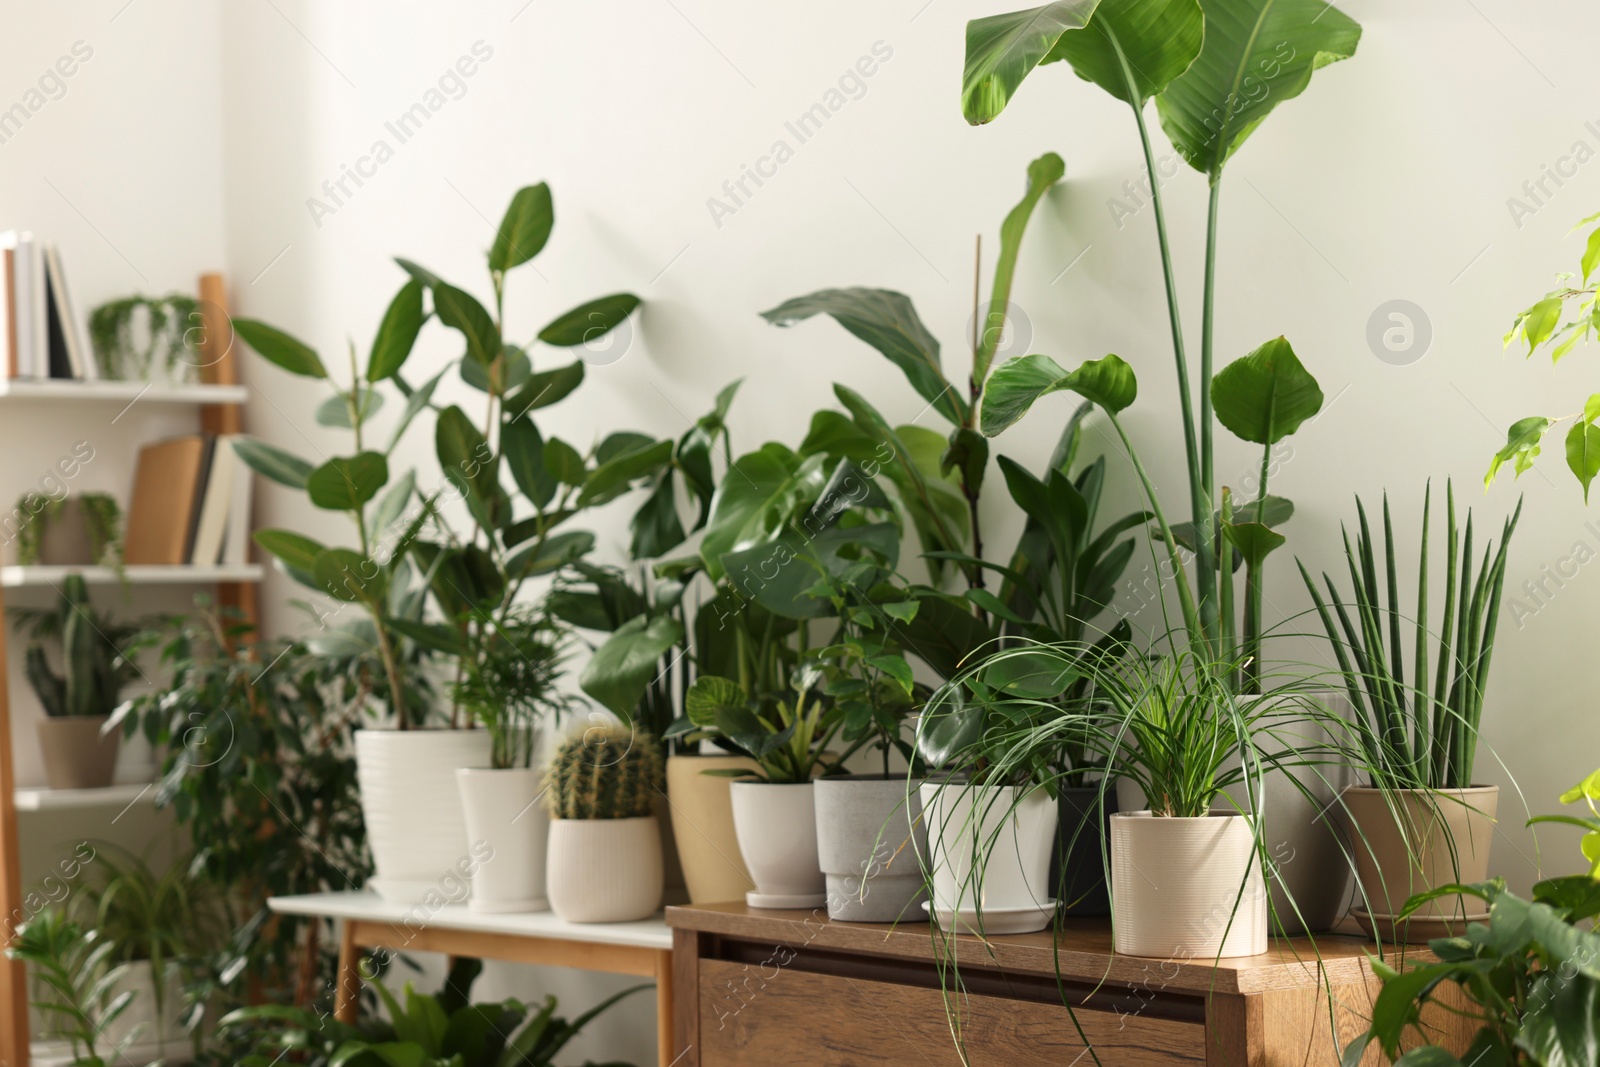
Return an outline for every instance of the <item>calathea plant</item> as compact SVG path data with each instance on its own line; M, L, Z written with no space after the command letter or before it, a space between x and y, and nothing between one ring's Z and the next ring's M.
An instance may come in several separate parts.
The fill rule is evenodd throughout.
M1302 93L1317 68L1354 54L1361 28L1341 12L1317 0L1063 0L1042 7L976 20L969 24L961 106L969 123L982 124L997 118L1025 78L1041 65L1064 60L1077 74L1130 105L1143 149L1168 307L1188 474L1189 526L1167 521L1143 465L1129 448L1175 571L1185 630L1200 662L1241 664L1240 685L1251 686L1259 659L1262 560L1284 540L1274 527L1288 517L1291 509L1267 495L1270 449L1320 410L1323 394L1284 338L1269 341L1218 373L1213 373L1220 193L1226 164L1276 107ZM1181 157L1208 179L1210 190L1198 365L1190 365L1159 180L1144 113L1153 98L1163 127ZM1009 361L991 375L979 423L985 435L995 435L1020 418L1037 398L1057 390L1075 391L1105 411L1125 445L1130 445L1118 417L1138 393L1133 369L1115 354L1067 372L1045 355L1029 355ZM1218 420L1238 437L1265 449L1257 491L1223 516L1223 494L1216 485L1214 425ZM1232 614L1232 556L1248 568L1241 635ZM1194 546L1192 585L1179 552L1186 541Z

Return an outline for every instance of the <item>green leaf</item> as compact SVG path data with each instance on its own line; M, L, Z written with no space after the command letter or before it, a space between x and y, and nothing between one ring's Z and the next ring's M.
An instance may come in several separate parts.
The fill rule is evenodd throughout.
M670 463L674 449L674 442L670 440L651 441L605 460L587 478L577 500L577 506L581 508L603 504L627 492L634 481L657 474Z
M1596 229L1589 235L1581 262L1582 275L1584 284L1587 285L1597 265L1600 265L1600 229Z
M777 616L794 619L815 618L835 614L831 601L812 592L823 573L838 578L862 563L864 548L885 561L886 568L892 568L898 560L900 532L892 523L869 523L860 525L838 526L803 536L790 527L779 538L722 554L726 578L742 596L749 597ZM871 577L857 584L870 585L879 579Z
M987 439L975 431L964 427L958 427L952 431L940 460L940 472L947 475L951 470L959 470L967 492L976 495L981 488L986 470L990 451Z
M381 567L354 550L339 548L329 548L319 553L312 569L319 588L332 597L347 602L362 601L375 604L382 603L386 586L386 577Z
M1565 447L1567 464L1582 485L1586 505L1588 501L1590 484L1600 471L1600 427L1582 421L1574 423L1567 435Z
M388 480L387 462L382 453L367 451L351 457L336 457L314 470L308 477L306 487L310 500L315 506L328 510L355 511L372 499Z
M925 707L916 738L918 752L932 768L946 767L982 738L984 717L982 705L966 702L959 686L949 685L937 691Z
M631 533L630 558L637 560L658 559L684 542L687 536L677 512L675 486L677 482L669 468L661 476L644 504L635 512L629 523Z
M517 346L508 344L504 346L502 359L493 364L486 366L470 359L460 361L460 376L464 383L479 391L505 397L527 382L531 376L531 361L526 352Z
M492 502L498 488L498 468L493 453L482 434L459 407L453 405L440 412L436 425L436 453L445 478L485 507Z
M437 386L448 369L447 367L415 390L410 391L405 408L397 421L386 451L392 452L398 444L414 419L420 412L429 406ZM395 380L400 383L404 381L397 376Z
M652 618L641 615L623 624L594 653L579 678L580 688L604 707L630 722L647 688L662 670L662 659L684 639L683 627L675 618L665 615Z
M540 543L523 550L509 560L506 567L508 573L514 577L529 578L551 573L586 554L594 548L595 536L587 531L569 531L552 535Z
M684 704L686 715L696 725L706 729L715 727L719 713L729 710L742 710L747 706L748 699L743 689L738 683L726 678L710 675L698 677L685 695Z
M551 438L544 445L544 460L546 471L561 484L577 488L584 484L588 473L582 456L572 446L558 438Z
M332 428L351 429L356 424L352 420L348 396L341 394L326 399L318 405L314 417L318 424ZM364 386L357 386L357 416L364 423L381 408L383 401L382 394Z
M552 195L547 184L542 182L521 189L515 194L498 230L489 255L490 271L505 272L533 258L545 247L553 227L554 220Z
M1551 336L1559 323L1564 304L1559 297L1551 297L1540 301L1525 311L1521 325L1524 337L1528 345L1528 355L1532 354L1536 348Z
M423 308L423 284L414 279L405 284L393 299L381 323L373 344L367 370L367 381L374 383L387 379L399 371L413 350L418 335L426 319Z
M1205 21L1198 0L1102 0L1086 28L1065 32L1043 62L1066 60L1080 77L1098 85L1114 97L1139 108L1190 67L1201 48Z
M1006 696L1032 700L1051 700L1063 694L1082 675L1077 665L1056 651L1039 648L1024 648L1006 651L991 658L983 668L982 677L985 685Z
M967 24L965 62L962 81L962 114L973 126L990 122L1001 113L1025 77L1048 56L1064 33L1087 26L1101 0L1060 0L1040 7L973 20Z
M1535 979L1527 1001L1530 1005L1516 1040L1517 1045L1531 1054L1534 1062L1551 1067L1575 1067L1600 1063L1600 982L1583 975L1569 977L1565 974L1546 971Z
M901 369L914 389L949 421L958 426L966 422L967 406L959 391L947 381L941 369L939 345L921 321L910 299L901 293L881 289L855 288L823 290L792 299L761 315L773 325L790 326L822 312L831 316L846 330L874 348Z
M467 346L467 357L487 368L501 355L502 342L494 320L487 310L471 295L446 283L440 282L433 287L434 308L442 323L463 333Z
M539 506L543 507L554 494L556 483L545 467L543 458L544 446L542 437L532 419L522 417L507 420L502 424L501 441L502 453L518 488Z
M1259 444L1273 444L1294 433L1302 423L1320 412L1324 397L1315 379L1301 364L1287 340L1280 336L1230 364L1215 376L1211 384L1215 415L1222 424L1242 440Z
M1542 438L1552 425L1551 420L1541 417L1527 417L1513 424L1508 431L1507 443L1494 457L1484 480L1486 488L1491 483L1502 464L1509 461L1514 462L1515 474L1519 475L1527 470L1539 454Z
M1254 522L1226 524L1222 529L1223 535L1238 551L1246 566L1257 567L1273 551L1285 544L1287 539L1266 525ZM1247 507L1240 510L1249 513L1251 509Z
M235 333L264 358L290 373L313 378L327 378L327 372L316 352L308 346L284 332L260 322L248 319L234 319L232 323Z
M235 453L252 470L266 478L294 489L306 490L307 481L314 468L312 464L277 447L253 438L240 436L234 438L232 442Z
M1203 44L1193 63L1156 98L1162 125L1181 157L1215 183L1230 158L1275 107L1302 94L1316 69L1354 55L1361 33L1360 26L1325 0L1201 0L1205 19Z
M314 572L317 557L325 550L325 546L307 537L290 531L278 529L262 529L254 532L253 539L260 547L289 566L308 572Z
M1003 335L1020 245L1033 211L1048 190L1065 175L1065 165L1058 154L1049 151L1033 161L1027 169L1027 187L1022 199L1005 218L1000 228L1000 250L996 261L988 311L982 324L977 353L974 359L973 376L980 388L987 378L996 352Z
M814 501L825 483L824 457L819 455L801 459L783 446L773 443L735 460L716 491L700 552L712 580L720 580L724 573L723 555L775 539L804 506Z
M525 385L506 402L508 412L518 415L555 404L575 390L584 380L585 366L580 360L567 366L533 374Z
M1132 368L1116 354L1086 362L1071 372L1066 371L1047 356L1030 355L1009 360L993 373L985 390L980 422L983 434L992 438L1022 418L1034 402L1044 395L1063 390L1074 391L1114 415L1127 408L1137 397L1137 382Z
M593 342L623 322L641 303L640 297L627 293L617 293L593 300L569 311L545 326L538 334L540 340L553 346L570 347Z

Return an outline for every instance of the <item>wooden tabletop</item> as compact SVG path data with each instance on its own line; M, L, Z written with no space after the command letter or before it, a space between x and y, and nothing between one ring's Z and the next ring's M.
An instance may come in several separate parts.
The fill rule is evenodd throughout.
M847 951L902 959L955 961L956 965L1066 978L1081 981L1141 984L1158 974L1164 988L1176 992L1256 993L1271 990L1365 982L1371 978L1367 955L1379 952L1372 940L1343 935L1271 940L1269 950L1261 955L1219 960L1208 958L1157 960L1115 954L1109 919L1066 919L1059 938L1048 932L980 938L968 935L950 937L926 923L874 924L829 921L825 911L756 909L739 902L667 908L666 926L744 939L820 950ZM1409 959L1433 959L1424 949L1385 946L1384 957L1392 964L1403 951Z

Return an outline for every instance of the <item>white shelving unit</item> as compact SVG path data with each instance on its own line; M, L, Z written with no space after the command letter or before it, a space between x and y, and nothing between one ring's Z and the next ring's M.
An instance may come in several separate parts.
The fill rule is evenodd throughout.
M7 565L0 568L0 587L14 589L57 587L69 574L78 573L91 585L106 585L126 583L133 585L200 585L205 584L255 582L263 579L264 567L256 564L208 565L126 565L120 574L110 566Z
M248 399L248 388L243 385L204 384L168 385L131 381L97 381L0 379L0 399L114 403L221 404L242 404Z
M157 786L150 783L133 783L93 789L18 788L14 795L17 812L28 812L86 810L100 808L122 809L140 802L154 804Z

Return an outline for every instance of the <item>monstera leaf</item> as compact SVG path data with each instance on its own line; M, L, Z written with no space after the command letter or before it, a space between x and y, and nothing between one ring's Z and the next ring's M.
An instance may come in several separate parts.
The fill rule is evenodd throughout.
M661 661L684 637L682 624L669 615L653 617L641 615L623 624L597 649L579 678L580 689L611 711L629 722L648 687L661 670Z
M1303 93L1316 69L1354 55L1361 34L1360 26L1324 0L1202 0L1204 40L1197 58L1156 98L1162 124L1181 157L1215 183L1228 159L1276 106Z

